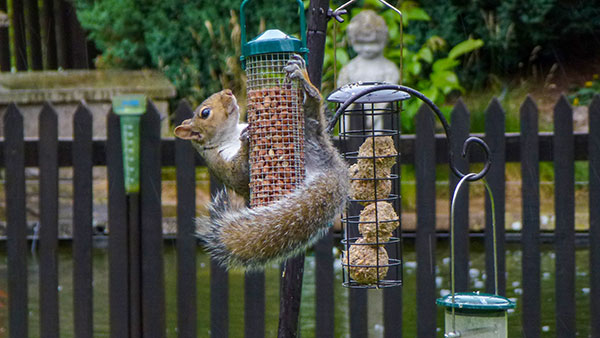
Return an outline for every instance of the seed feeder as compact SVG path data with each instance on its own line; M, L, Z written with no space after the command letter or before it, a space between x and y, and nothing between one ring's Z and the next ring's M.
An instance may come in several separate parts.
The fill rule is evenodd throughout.
M251 0L244 0L240 7L242 52L241 61L247 75L248 120L250 144L250 206L254 207L269 204L292 190L303 181L305 175L304 166L304 115L302 106L301 89L296 81L288 81L284 67L295 53L307 57L305 20L302 1L298 0L301 39L294 38L277 29L269 29L247 43L246 36L245 7Z
M457 195L464 182L468 181L476 174L471 173L464 176L457 185L452 196L450 217L451 259L451 293L436 300L437 305L445 307L445 337L469 337L492 338L508 338L507 323L507 311L515 307L515 302L498 295L497 268L497 256L494 202L492 193L488 184L484 181L485 188L489 195L491 204L492 222L494 266L495 271L494 276L495 294L473 293L466 292L462 293L455 293L454 274L454 208Z
M140 119L146 110L146 96L139 94L132 94L128 95L122 95L114 97L112 102L113 110L120 118L124 173L125 190L127 194L139 192L140 188L139 176L140 166L139 151L140 153Z

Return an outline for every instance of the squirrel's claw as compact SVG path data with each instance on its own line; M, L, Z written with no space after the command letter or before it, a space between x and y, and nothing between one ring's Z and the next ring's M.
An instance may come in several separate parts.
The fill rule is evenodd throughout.
M289 80L302 80L304 76L303 74L303 70L305 67L305 62L301 55L296 54L292 54L291 58L284 67L284 71L287 73L286 78Z

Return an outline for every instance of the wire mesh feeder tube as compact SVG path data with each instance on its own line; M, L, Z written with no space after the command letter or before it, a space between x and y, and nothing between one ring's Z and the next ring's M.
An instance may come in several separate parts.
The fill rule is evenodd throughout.
M305 176L304 161L304 114L300 99L300 88L296 81L289 82L286 78L286 73L283 69L293 53L272 53L249 56L246 60L248 111L248 118L250 142L250 206L254 207L269 204L290 192L303 181Z
M402 284L402 255L400 235L400 154L398 150L400 143L400 122L401 100L410 97L398 91L379 92L357 100L352 105L348 105L340 118L340 139L344 156L350 165L351 189L350 201L342 220L344 231L344 253L342 264L344 270L343 285L352 288L378 288L398 286ZM340 105L344 104L353 93L366 87L377 85L377 83L358 83L344 86L331 94L327 99Z

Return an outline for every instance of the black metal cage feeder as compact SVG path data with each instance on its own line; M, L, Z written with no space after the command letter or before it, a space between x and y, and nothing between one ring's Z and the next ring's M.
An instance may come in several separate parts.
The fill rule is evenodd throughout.
M449 140L450 132L448 123L437 106L421 93L409 87L385 83L360 82L343 86L329 95L327 100L336 103L336 112L327 129L331 132L339 120L339 136L344 157L350 166L351 190L349 202L342 219L344 230L342 267L344 271L343 286L353 288L382 288L402 285L402 248L400 220L401 203L400 188L400 117L403 101L412 97L420 100L430 108L440 120ZM470 173L466 180L473 181L483 178L488 171L490 163L489 148L481 138L471 137L464 142L462 156L466 156L469 146L475 143L481 146L486 155L486 162L483 169L478 173ZM452 149L449 147L449 166L455 175L462 178L468 175L459 171L454 164Z

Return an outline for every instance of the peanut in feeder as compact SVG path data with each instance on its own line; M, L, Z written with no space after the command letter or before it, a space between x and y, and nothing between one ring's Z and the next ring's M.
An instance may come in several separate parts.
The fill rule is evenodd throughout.
M307 54L304 16L302 10L300 17L300 29L302 41L275 29L268 30L247 43L244 9L249 0L245 0L241 5L242 45L242 65L247 75L248 118L250 145L250 206L254 207L269 204L291 191L304 180L304 115L302 107L301 89L295 81L290 81L284 68L290 59L296 54Z

